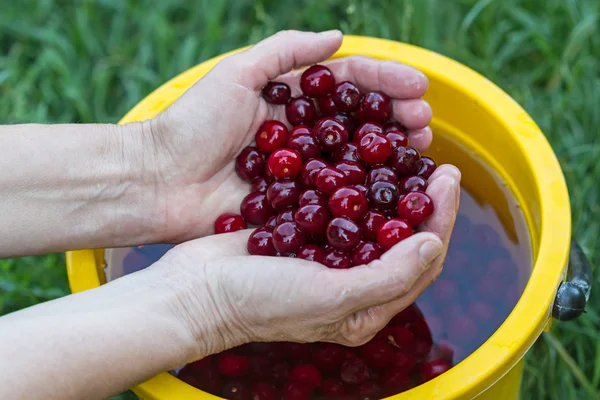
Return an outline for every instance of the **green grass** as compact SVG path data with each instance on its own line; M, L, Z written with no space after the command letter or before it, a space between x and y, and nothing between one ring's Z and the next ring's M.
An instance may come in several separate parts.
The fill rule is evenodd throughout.
M504 89L526 108L547 135L559 158L570 189L575 234L594 264L600 261L598 210L600 202L598 184L600 177L600 61L600 3L596 0L427 0L384 1L372 0L263 0L137 1L115 0L78 1L78 6L67 7L63 1L24 0L3 4L0 19L0 123L35 122L115 122L144 96L166 80L193 65L225 51L255 42L281 29L342 29L345 33L389 38L419 45L449 56L479 71ZM588 314L573 323L555 323L550 333L543 335L528 354L522 393L524 399L599 399L600 375L600 284L597 271ZM68 293L63 256L51 256L0 261L0 314Z

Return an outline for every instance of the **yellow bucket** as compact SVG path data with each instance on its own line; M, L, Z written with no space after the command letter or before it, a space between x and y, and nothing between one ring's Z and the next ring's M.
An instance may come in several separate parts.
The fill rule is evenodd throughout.
M396 60L417 67L429 77L430 85L426 98L433 110L434 141L431 151L437 161L454 163L463 171L463 186L501 209L503 204L494 204L493 193L477 184L481 169L471 168L472 159L463 152L453 151L451 143L459 143L493 169L508 187L520 205L527 223L531 242L534 268L519 302L499 329L476 351L444 374L420 386L395 396L390 399L517 399L523 369L523 356L543 331L549 327L553 316L559 319L572 319L581 313L589 294L590 270L578 246L571 249L571 224L568 192L560 166L549 144L530 116L510 97L487 79L459 63L435 53L406 44L374 38L345 36L343 45L333 58L360 54L380 59ZM157 89L132 109L119 123L125 123L152 118L167 107L213 67L217 62L232 53L228 53L207 61L181 74ZM104 250L81 250L67 253L68 276L72 292L79 292L104 284ZM165 371L132 389L141 399L204 399L219 398L197 390ZM571 253L571 282L563 282Z

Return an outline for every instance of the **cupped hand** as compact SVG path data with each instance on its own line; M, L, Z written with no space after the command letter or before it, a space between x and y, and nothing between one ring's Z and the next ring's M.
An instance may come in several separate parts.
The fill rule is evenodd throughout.
M187 242L173 248L152 268L161 268L179 283L176 289L184 316L200 348L196 356L200 357L252 341L286 341L305 342L324 341L353 346L365 343L387 324L392 317L412 303L425 288L440 274L459 205L459 193L460 173L454 166L442 165L430 177L427 192L436 204L435 210L419 232L392 247L380 259L365 265L343 270L327 268L321 264L300 259L277 257L248 256L245 245L251 230L215 235Z
M428 104L420 98L428 87L427 78L418 70L397 62L356 56L323 62L335 53L341 45L343 35L338 31L319 33L284 31L266 39L252 47L223 59L213 69L149 124L152 148L146 152L152 155L152 179L157 182L153 195L158 208L154 213L158 221L158 240L177 243L212 233L212 223L223 212L239 212L240 202L249 190L249 185L237 177L234 168L235 158L243 148L252 142L259 127L266 119L276 119L287 123L283 106L269 104L261 96L261 89L270 80L283 81L290 85L293 95L299 95L299 68L316 63L327 64L338 81L349 80L356 83L361 91L382 90L392 98L393 117L408 128L411 145L421 151L428 147L432 137L430 128L431 110Z

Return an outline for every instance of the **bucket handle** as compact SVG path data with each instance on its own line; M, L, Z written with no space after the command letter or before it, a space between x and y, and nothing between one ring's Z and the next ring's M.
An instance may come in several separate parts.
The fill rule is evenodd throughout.
M552 310L552 317L561 321L568 321L576 319L583 313L590 294L592 282L592 270L589 261L582 249L576 241L572 238L571 242L567 273L570 280L561 283L557 291Z

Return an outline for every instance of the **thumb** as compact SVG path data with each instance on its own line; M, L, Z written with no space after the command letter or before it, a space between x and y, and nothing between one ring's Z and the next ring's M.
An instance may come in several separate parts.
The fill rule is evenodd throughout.
M319 33L288 30L279 32L267 38L246 50L228 57L221 61L218 75L222 74L228 77L235 77L238 84L245 86L252 90L259 90L269 81L294 69L324 61L334 54L339 48L342 42L342 34L338 29Z
M374 261L369 264L345 270L330 270L340 276L336 279L345 296L344 303L350 312L354 312L383 304L404 296L412 289L415 283L435 262L443 252L443 244L439 237L433 233L423 232L414 235L402 241L383 254L380 259Z

